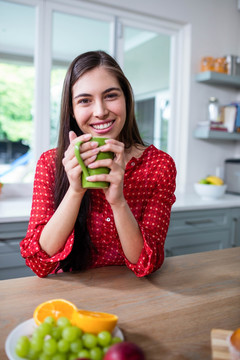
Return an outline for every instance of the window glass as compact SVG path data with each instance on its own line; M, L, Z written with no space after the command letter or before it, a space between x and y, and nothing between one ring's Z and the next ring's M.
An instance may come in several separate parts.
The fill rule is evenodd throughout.
M0 1L0 105L0 181L9 183L16 182L25 182L32 181L33 170L31 166L31 153L33 133L33 113L34 91L34 78L35 78L33 61L35 33L35 9L34 7L2 1Z
M53 41L52 50L53 56L52 61L51 84L51 145L52 147L56 146L59 126L60 104L62 87L64 78L69 65L75 57L84 52L92 50L103 50L110 53L110 43L111 33L110 22L108 22L91 18L75 15L65 14L57 11L53 13Z
M141 134L145 142L149 144L153 143L157 147L167 152L167 144L168 124L170 108L170 91L169 87L170 73L170 49L171 37L167 35L135 28L124 26L124 69L125 73L132 85L136 102L136 116Z

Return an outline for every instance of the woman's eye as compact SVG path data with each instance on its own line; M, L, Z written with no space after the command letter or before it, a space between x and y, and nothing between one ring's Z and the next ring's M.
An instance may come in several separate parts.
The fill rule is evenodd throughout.
M77 102L80 104L87 104L91 101L89 99L85 98L81 99Z
M106 95L106 98L109 99L113 99L117 97L119 95L116 93L110 93Z

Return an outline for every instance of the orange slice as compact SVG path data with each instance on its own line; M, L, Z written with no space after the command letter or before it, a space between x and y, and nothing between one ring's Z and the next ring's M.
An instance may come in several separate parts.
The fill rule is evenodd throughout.
M233 346L238 350L236 351L240 351L240 328L239 328L235 330L231 336L231 342Z
M64 316L71 320L73 313L77 311L77 307L72 303L69 301L62 299L54 299L42 303L35 308L33 316L36 324L38 325L44 321L44 320L47 316L51 316L56 320L60 317Z
M83 330L85 332L89 332L95 334L97 334L102 331L105 330L112 332L116 325L118 320L117 316L112 314L92 311L82 310L77 310L77 311L73 313L71 321L73 325L77 326Z

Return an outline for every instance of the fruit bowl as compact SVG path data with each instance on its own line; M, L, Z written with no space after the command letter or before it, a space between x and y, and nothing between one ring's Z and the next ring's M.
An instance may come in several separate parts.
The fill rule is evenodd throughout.
M194 186L195 192L203 199L209 200L210 199L218 199L222 197L226 191L227 187L227 185L226 184L220 185L205 184L195 183Z

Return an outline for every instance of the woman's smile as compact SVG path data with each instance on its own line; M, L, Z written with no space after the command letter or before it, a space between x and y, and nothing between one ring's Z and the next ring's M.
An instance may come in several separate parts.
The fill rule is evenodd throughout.
M111 121L103 122L95 124L91 124L91 125L94 129L95 130L99 132L105 132L110 130L110 128L112 128L114 121L114 120Z

